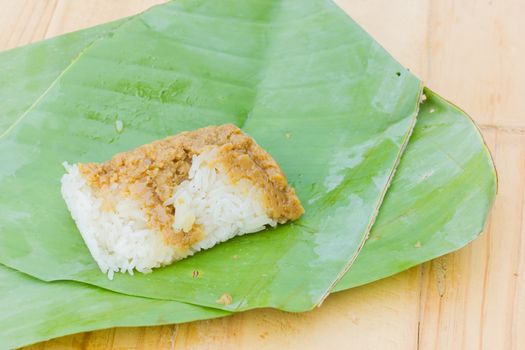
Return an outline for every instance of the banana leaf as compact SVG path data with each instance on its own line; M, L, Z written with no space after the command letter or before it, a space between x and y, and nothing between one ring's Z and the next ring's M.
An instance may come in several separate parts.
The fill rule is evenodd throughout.
M417 123L392 184L386 196L370 235L354 264L332 291L338 291L355 287L389 276L424 262L459 249L477 237L482 231L495 198L497 189L497 179L493 161L480 133L470 118L462 111L430 90L425 88L426 101L421 105Z
M495 175L490 156L476 128L466 115L446 101L426 90L427 100L422 106L414 132L370 236L352 268L336 286L335 292L382 278L461 247L476 236L482 228L495 192ZM0 348L16 347L72 333L109 327L166 324L218 317L230 314L225 311L191 305L174 301L164 301L128 296L73 282L44 282L0 265L0 313L4 316L0 321ZM411 203L424 202L424 206L410 212L408 200L404 193L413 191L414 176L420 180L415 186L429 187L429 191L411 193ZM399 227L391 218L400 218L402 214L409 214ZM458 222L455 212L462 215ZM439 148L439 153L428 150Z
M372 281L398 272L415 264L459 248L475 236L482 227L489 208L481 203L492 203L495 191L495 174L489 155L476 129L463 112L426 89L427 100L421 108L413 134L368 240L352 268L336 286L334 290L340 290ZM189 312L190 306L183 303L156 301L117 294L72 282L58 282L46 283L0 266L0 288L5 287L0 294L0 313L5 316L0 324L0 348L16 347L71 333L115 326L150 325L216 317L228 313L194 306ZM36 80L31 89L43 91L69 62L31 67L41 61L51 62L52 58L44 55L62 55L73 59L82 43L59 38L14 50L18 54L0 53L0 72L7 74L14 69L13 80L23 80L25 71L31 71ZM415 191L411 194L412 203L426 203L417 211L402 198L405 191L416 190L412 184L413 176L421 178L416 186L432 188L426 193ZM20 105L26 102L16 90L5 89L0 91L1 100L19 100ZM400 218L412 209L411 215L403 219L402 225L395 227L393 218ZM449 213L466 213L461 221L444 219L454 217ZM97 31L97 27L85 31L76 38L89 38L89 31ZM0 104L0 115L4 118L12 117L3 109L4 104ZM438 221L435 217L441 217L441 225L427 225ZM40 47L46 45L54 46L55 51ZM474 173L473 178L461 175ZM443 210L450 214L440 215ZM445 176L441 181L438 176Z
M376 222L367 241L351 269L335 287L333 291L339 291L374 281L402 271L420 263L458 249L473 239L481 232L496 193L496 175L489 151L483 144L483 139L466 114L428 89L424 91L427 100L421 105L417 123L399 167L383 203ZM98 37L121 24L124 19L0 53L0 95L3 102L0 106L0 125L12 122L12 118L28 107L27 97L32 100L36 99L85 47ZM449 223L448 218L459 218L451 215L461 211L466 212L460 224ZM440 216L440 224L427 230L419 229L427 226L428 222L437 223L436 214ZM399 200L400 193L412 192L410 202ZM422 175L415 187L412 178L416 172ZM458 238L447 246L443 244L452 235ZM435 154L436 149L440 150L440 158L424 156L428 154ZM413 203L423 203L423 209L416 211ZM457 172L449 172L443 163L456 168ZM477 181L473 183L467 175L472 175ZM455 194L455 202L450 201L451 194ZM402 241L408 237L412 237L410 241ZM458 167L463 167L463 171L458 172ZM395 222L400 224L392 229ZM406 213L411 215L409 221ZM430 142L429 134L434 141Z
M126 294L179 301L236 311L259 307L273 307L291 311L305 311L320 303L352 263L368 234L415 122L421 93L421 83L398 63L334 4L323 0L295 1L233 1L221 2L193 0L162 5L131 19L82 50L0 137L0 161L4 165L0 172L0 232L0 263L44 280L74 280L99 286ZM103 161L118 152L185 130L225 122L235 123L251 135L278 160L305 205L306 213L297 223L239 238L147 275L118 275L112 282L101 274L85 246L61 199L59 185L63 161ZM232 305L220 305L216 301L226 292L233 297ZM116 132L115 120L124 121L124 132ZM195 270L199 271L199 278L192 278Z
M88 29L60 36L54 39L39 42L16 49L0 52L0 62L2 62L2 73L0 77L0 96L4 97L0 105L0 135L41 96L50 85L81 51L94 41L122 24L126 19L117 21L101 25Z
M185 322L202 319L208 319L228 315L226 311L194 306L189 304L128 296L100 289L100 288L74 282L44 282L6 267L0 266L0 311L2 316L0 320L0 349L15 348L68 334L109 327L155 325Z

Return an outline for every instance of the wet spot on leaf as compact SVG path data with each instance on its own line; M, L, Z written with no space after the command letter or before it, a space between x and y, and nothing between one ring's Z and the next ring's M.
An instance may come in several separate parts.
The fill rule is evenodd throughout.
M166 103L174 101L178 98L176 97L183 95L188 89L190 85L190 80L178 79L173 82L168 86L161 90L159 99L162 103ZM187 95L185 100L186 102L189 98Z
M123 131L123 124L122 120L116 120L115 125L116 130L119 134L120 133Z

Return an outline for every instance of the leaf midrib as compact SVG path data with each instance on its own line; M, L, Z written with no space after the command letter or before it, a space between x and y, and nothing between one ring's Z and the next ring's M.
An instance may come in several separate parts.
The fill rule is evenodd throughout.
M130 18L117 26L108 31L105 32L82 48L78 53L71 61L50 84L34 101L24 112L20 114L6 130L0 134L0 140L5 139L15 128L19 124L27 117L30 113L46 96L67 72L95 43L107 37L109 34L114 32L118 30L135 18L136 17L130 17Z

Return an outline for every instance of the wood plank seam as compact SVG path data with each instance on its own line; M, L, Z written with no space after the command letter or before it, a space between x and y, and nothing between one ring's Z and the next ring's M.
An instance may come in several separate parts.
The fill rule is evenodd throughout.
M512 288L512 296L511 298L513 307L512 308L512 314L511 329L509 330L510 336L510 344L511 348L516 349L515 342L517 332L516 327L519 310L517 305L519 301L517 297L519 294L519 284L517 278L513 278L512 281L514 285L514 288ZM522 209L520 212L519 229L519 233L523 232L524 213L525 207L524 205L525 201L525 192L522 188L522 193L520 205ZM517 245L517 260L518 262L522 261L521 257L522 253L522 246L521 242L522 238L522 235L519 235L519 241ZM514 277L517 277L517 272L514 272ZM518 269L519 269L519 264L517 265Z
M431 76L432 72L432 48L431 44L432 34L432 20L433 10L432 12L433 4L433 0L428 0L427 21L426 41L425 46L426 44L426 56L427 54L426 61L426 81L430 81Z
M17 22L19 22L23 21L23 18L28 16L25 14L26 7L29 6L26 2L23 7L21 12L18 14L17 18ZM21 45L21 42L25 32L25 30L21 30L17 38L16 39L16 45L13 47L17 47Z
M521 134L525 134L525 127L508 125L498 124L488 124L482 123L484 124L477 124L480 129L485 130L493 130L508 133Z
M518 253L518 259L519 263L516 270L513 274L515 278L513 279L516 281L515 292L515 296L517 295L519 296L514 298L513 306L513 310L518 310L513 313L512 324L512 328L511 330L512 334L518 335L521 330L516 326L519 324L519 318L520 310L519 306L520 302L519 295L520 294L519 273L524 270L525 266L523 266L525 261L522 257L523 253L523 234L521 236ZM521 222L520 229L520 233L524 233L525 221L525 206L522 204L525 203L525 191L523 191L522 198ZM519 348L519 341L516 341L517 345L513 344L516 348Z
M423 279L424 271L424 264L420 264L418 267L418 276L419 280L418 287L419 288L418 295L418 306L417 315L418 313L417 322L418 322L417 329L417 336L416 349L419 350L421 347L421 318L423 310L422 308L423 302L423 287L424 277Z
M49 31L51 24L55 18L56 13L58 5L58 2L61 0L56 0L53 5L53 9L51 13L51 15L47 23L46 28L44 32L44 38L48 38L49 32Z
M178 335L178 331L179 329L178 324L173 324L172 327L172 333L170 341L171 345L171 350L174 350L176 345L176 340Z

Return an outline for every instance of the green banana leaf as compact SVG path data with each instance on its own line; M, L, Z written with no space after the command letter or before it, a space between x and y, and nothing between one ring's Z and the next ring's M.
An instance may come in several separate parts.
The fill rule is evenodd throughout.
M6 267L0 266L0 314L0 349L14 348L69 334L108 327L126 326L158 325L172 323L189 322L194 320L215 318L225 315L229 312L181 303L127 296L74 282L44 282Z
M458 249L475 239L482 231L496 195L497 180L493 161L479 131L468 116L454 105L435 94L430 89L425 89L426 100L421 106L417 123L392 184L386 196L370 235L358 257L348 272L336 286L333 291L344 290L383 278Z
M333 290L337 291L372 281L401 271L413 265L459 248L475 237L482 227L495 193L495 176L490 157L475 126L462 112L426 89L427 100L422 106L414 132L370 236L354 265ZM128 296L73 282L43 282L0 265L0 314L5 315L0 322L0 348L16 347L72 333L116 326L152 325L184 322L228 315L228 312L171 301L155 300ZM401 227L394 226L392 218L399 218L402 213L409 214L407 197L402 201L404 191L413 191L414 176L421 180L416 186L430 186L428 192L411 194L412 202L426 202L423 206L406 217ZM464 214L461 221L454 221L454 213ZM438 147L440 152L429 152L429 149ZM433 222L445 223L440 225L427 225ZM443 180L434 177L439 174L444 176ZM422 157L420 151L425 155L432 154L432 157ZM450 214L441 214L442 210Z
M422 105L413 134L368 240L350 271L336 286L334 290L341 290L387 276L460 247L474 237L483 225L489 208L478 203L492 203L495 190L495 176L490 157L476 129L463 113L426 89L427 101ZM71 282L59 282L45 283L0 266L0 285L10 290L0 293L0 313L5 316L0 324L0 348L21 346L71 333L115 326L172 323L220 316L220 311L193 306L191 313L184 303L158 301L126 296ZM4 74L15 69L12 80L25 80L24 72L31 71L35 79L31 89L43 92L51 81L67 66L68 62L32 67L30 62L51 61L45 54L74 58L81 43L59 38L18 49L18 54L0 53L0 71ZM409 210L410 204L398 199L410 188L415 173L426 180L418 182L418 186L430 186L429 179L439 179L438 174L447 175L439 181L432 180L431 195L415 191L411 196L413 203L425 202L419 211L414 210L401 227L385 225ZM452 213L467 213L461 221L452 221L447 225L426 225L441 216L441 209ZM26 102L16 90L5 89L0 91L1 100L18 99L21 104ZM452 166L454 176L449 175L451 158L464 170ZM98 27L84 31L78 38L89 38L89 31L96 31ZM3 109L4 104L0 104L0 115L4 118L12 117ZM461 174L475 173L476 182ZM69 297L83 295L70 303L64 303ZM441 151L429 158L436 147ZM57 49L35 48L50 45ZM134 309L132 314L121 310ZM453 243L445 246L444 241Z
M388 191L368 240L350 270L335 287L333 291L339 291L374 281L402 271L420 263L455 250L472 240L482 229L496 193L496 176L492 161L480 135L466 114L428 89L424 91L427 101L421 105L417 123L392 184ZM30 106L27 102L36 99L69 64L79 52L102 34L120 25L124 19L0 53L0 95L3 102L0 106L0 125L7 125L13 117ZM450 223L450 218L461 219L454 214L462 212L463 217L459 223ZM411 201L402 200L399 194L411 192ZM419 174L422 181L412 182L415 173ZM435 153L437 149L441 158L426 156ZM452 193L455 199L455 205L450 205ZM422 209L415 211L417 203L423 205ZM420 227L429 227L423 231ZM392 226L397 221L397 227Z
M0 191L4 198L0 204L0 263L45 280L74 280L96 285L126 294L179 301L236 311L259 307L273 307L291 311L305 311L320 303L350 266L368 234L415 122L421 91L421 83L400 65L335 5L323 0L251 1L241 0L222 2L193 0L162 5L130 20L84 49L0 137L0 162L5 165L0 171ZM147 275L118 275L112 282L101 274L85 246L61 199L59 188L62 161L102 161L116 153L180 131L223 122L234 122L250 134L279 161L304 204L307 213L297 223L239 238ZM219 305L216 300L226 292L233 297L232 305ZM119 134L115 128L115 120L123 120L125 130ZM195 269L199 271L199 278L193 278Z
M123 24L127 19L123 19L88 29L60 36L54 39L39 42L16 49L0 52L0 62L2 62L2 73L0 77L0 96L4 97L0 105L0 135L41 96L51 84L79 53L91 43L105 34Z

